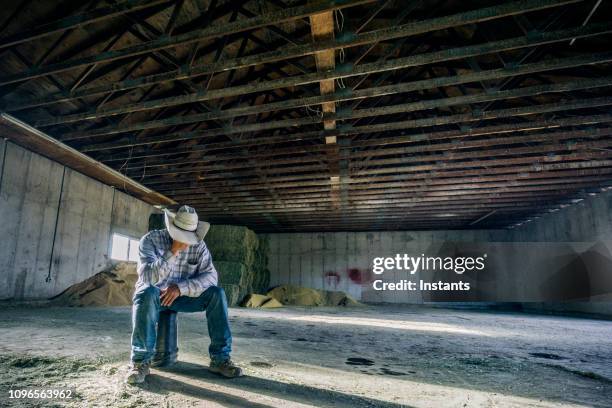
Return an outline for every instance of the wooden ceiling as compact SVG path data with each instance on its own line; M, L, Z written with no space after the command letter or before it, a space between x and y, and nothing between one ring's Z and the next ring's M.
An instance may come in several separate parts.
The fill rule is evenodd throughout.
M612 185L612 20L612 3L599 0L433 1L154 0L80 1L6 0L0 28L0 109L162 194L197 208L202 217L214 223L246 224L258 231L315 231L510 228Z

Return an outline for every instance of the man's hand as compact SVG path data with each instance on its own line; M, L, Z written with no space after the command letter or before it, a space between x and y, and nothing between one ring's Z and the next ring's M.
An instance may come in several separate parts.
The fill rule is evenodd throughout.
M176 255L181 251L182 251L186 250L189 246L189 244L183 243L175 240L174 239L172 243L171 252L175 255Z
M169 307L174 301L174 300L180 296L180 291L177 285L175 284L171 284L165 289L161 291L160 300L161 301L161 305L164 306Z

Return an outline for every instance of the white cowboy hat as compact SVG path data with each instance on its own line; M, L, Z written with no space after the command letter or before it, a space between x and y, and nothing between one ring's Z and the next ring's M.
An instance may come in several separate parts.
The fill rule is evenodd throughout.
M192 245L198 244L199 242L203 240L210 227L209 223L198 220L198 216L194 208L184 205L178 209L177 213L174 214L167 210L164 210L165 214L165 225L170 235L173 240Z

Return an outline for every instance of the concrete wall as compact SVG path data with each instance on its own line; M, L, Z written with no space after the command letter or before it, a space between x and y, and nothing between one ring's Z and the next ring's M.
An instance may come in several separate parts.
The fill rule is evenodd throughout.
M0 286L0 299L16 297L21 298L32 296L31 294L50 294L53 286L50 282L45 281L51 266L51 256L53 249L53 239L58 212L64 168L60 165L8 142L0 141L4 147L4 162L2 168L0 191L0 236L2 240L0 247L0 268L2 279Z
M445 250L451 242L454 249L456 243L473 243L508 240L508 231L496 230L472 230L470 231L427 231L405 232L362 232L266 234L269 244L269 268L271 272L271 285L291 284L329 290L342 290L363 301L399 303L422 303L427 300L420 291L373 291L371 284L373 277L371 271L373 257L391 257L397 254L409 253L417 256L421 254L435 254ZM384 280L390 282L412 278L407 272L395 270L384 273Z
M551 243L562 243L567 249L564 268L548 268L541 273L547 273L549 282L564 282L565 288L571 287L581 289L585 295L566 302L530 302L523 304L523 309L537 311L568 312L584 312L612 316L612 188L607 188L597 194L588 197L581 201L564 207L526 223L512 231L511 240L518 242L534 242L534 245L551 245ZM533 262L528 258L525 262Z
M511 239L520 242L542 241L565 242L587 242L608 241L612 240L612 189L609 188L593 196L590 196L579 202L566 206L532 221L526 223L512 231Z
M269 265L271 272L271 285L292 284L330 290L342 290L363 301L403 303L452 302L512 302L529 310L548 311L569 311L612 314L612 191L606 191L510 230L467 231L379 232L266 234L270 244ZM418 271L414 276L400 270L387 271L383 275L371 276L372 260L376 257L388 257L405 253L415 256L466 256L488 254L485 272L462 274ZM471 283L470 293L418 291L373 291L371 285L372 279L382 279L386 282L396 282L404 279L452 282L461 280Z
M46 298L59 293L69 286L94 274L106 267L109 260L111 234L115 232L137 237L146 233L149 214L156 210L151 206L73 170L4 140L0 140L0 236L2 240L0 247L0 299L29 299Z

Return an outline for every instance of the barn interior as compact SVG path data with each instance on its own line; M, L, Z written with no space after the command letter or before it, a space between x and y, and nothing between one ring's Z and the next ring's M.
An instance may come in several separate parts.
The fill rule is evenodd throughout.
M55 0L6 0L0 20L0 296L0 389L7 406L53 405L59 402L7 397L12 389L58 387L74 389L74 399L59 401L67 406L380 407L609 407L612 400L612 54L612 3L601 0ZM179 363L152 371L145 384L135 387L122 383L130 353L131 313L139 239L150 230L164 228L163 212L187 204L212 225L206 240L227 298L234 341L234 358L247 375L228 381L206 371L208 338L204 313L179 314ZM450 267L425 267L427 259L452 262Z

